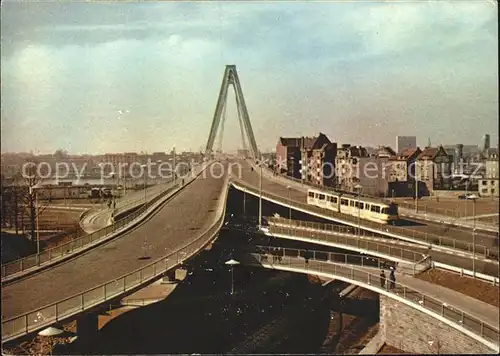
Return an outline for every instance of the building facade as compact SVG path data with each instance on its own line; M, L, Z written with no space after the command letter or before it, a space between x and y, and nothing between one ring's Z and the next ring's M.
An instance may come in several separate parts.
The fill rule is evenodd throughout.
M301 166L301 179L317 185L326 186L335 186L335 160L337 152L337 144L330 141L327 136L321 133L316 137L312 138L303 138L301 150L301 158L300 162Z
M402 151L388 160L388 170L389 194L394 197L405 196L415 196L415 161L422 151L418 148L409 148Z
M438 147L439 148L428 147L421 152L417 158L416 163L416 176L419 186L419 196L424 195L430 195L435 190L447 190L452 188L452 159L446 152L442 146Z
M284 174L295 178L300 179L301 176L300 171L300 144L301 138L286 138L280 137L277 144L276 149L276 173L280 174Z
M406 149L415 148L417 147L416 138L416 136L397 136L396 139L396 153L400 153L402 151Z
M336 180L338 189L354 192L358 192L357 186L362 186L361 190L363 194L378 196L386 196L388 192L388 174L387 169L389 157L380 157L376 155L369 156L366 149L360 146L355 147L348 145L343 145L337 150L336 165Z

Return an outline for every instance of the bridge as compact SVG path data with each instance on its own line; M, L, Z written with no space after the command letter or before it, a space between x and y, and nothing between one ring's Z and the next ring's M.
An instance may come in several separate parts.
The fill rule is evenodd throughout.
M473 244L468 232L446 228L450 237L444 237L442 227L437 224L427 224L416 227L386 226L364 221L307 204L304 190L264 176L261 165L258 170L250 166L260 159L235 66L227 66L205 153L207 161L213 157L213 147L219 126L225 121L225 102L229 85L235 86L241 132L244 146L252 156L252 162L240 161L241 171L229 169L231 162L208 162L205 172L210 168L211 174L198 175L166 200L158 200L145 207L153 209L129 226L124 223L117 232L114 227L101 233L103 237L115 232L114 238L94 245L73 255L72 251L64 257L61 249L60 259L42 269L40 255L30 271L13 280L6 280L7 270L2 266L3 295L2 302L2 342L8 341L32 333L56 322L91 313L105 303L124 296L159 278L197 253L215 238L224 221L226 197L230 186L257 197L279 205L289 207L291 211L300 211L346 226L346 230L333 234L326 233L327 228L293 225L290 218L287 227L284 221L274 220L274 225L262 232L304 241L303 231L312 231L325 240L308 237L310 242L335 244L341 248L410 263L410 253L414 270L430 258L451 263L470 270L469 261L475 275L477 270L498 284L498 249L491 236L478 234ZM320 274L362 286L418 309L418 305L405 299L406 292L410 291L432 298L427 290L411 284L402 284L403 297L394 292L383 291L370 282L372 273L362 267L350 267L347 274L341 268L314 262L301 269L303 262L292 256L288 256L289 266L293 266L295 272ZM462 321L469 315L480 324L479 328L460 328L455 319L452 326L495 352L499 352L498 323L490 321L491 313L477 313L472 310L475 306L442 297L449 306L458 311ZM449 318L423 310L427 314L451 326ZM345 238L342 244L330 236ZM245 133L251 149L246 148ZM270 267L260 259L260 266ZM360 230L355 236L353 228Z

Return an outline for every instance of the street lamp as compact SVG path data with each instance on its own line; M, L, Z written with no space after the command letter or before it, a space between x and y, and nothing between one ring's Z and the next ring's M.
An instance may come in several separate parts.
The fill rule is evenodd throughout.
M262 228L262 164L259 160L258 163L260 167L259 190L259 230L263 229Z
M144 173L144 203L146 206L147 202L147 191L146 193L147 185L147 175L145 170ZM148 167L147 164L140 165L143 169L147 167Z
M36 227L36 231L37 251L37 264L39 264L40 252L40 246L39 225L39 217L38 200L38 196L37 191L35 186L33 186L29 188L30 192L30 196L35 195L35 209Z
M162 178L160 175L159 179L156 180L156 184L162 183L161 182L161 178ZM158 166L160 166L162 162L162 160L157 160L157 162L156 162ZM159 170L159 168L157 172L158 174ZM159 174L158 175L159 177Z
M173 147L173 177L174 186L175 185L176 179L176 159L175 144Z
M231 295L235 294L234 293L234 266L239 264L241 263L233 259L231 259L227 261L226 260L225 264L231 266Z
M472 243L473 261L472 259L473 265L472 267L473 271L473 278L475 278L475 231L476 227L475 210L476 198L477 200L478 196L473 194L474 195L466 196L466 200L470 200L469 199L473 201L473 229L472 233L473 239Z
M418 213L418 181L417 166L417 162L415 162L415 213Z
M39 332L38 335L49 338L49 352L52 356L52 353L54 345L54 341L53 337L62 334L64 331L54 327L49 327Z
M360 194L363 187L359 184L358 183L355 187L358 191L358 226L358 243L359 245L360 233Z
M467 200L468 194L468 187L470 182L471 181L467 180L465 182L465 195L466 199L465 206L465 225L467 225L467 210L468 204Z
M290 196L291 190L291 186L287 186L288 194L289 210L289 223L291 226L291 214L292 216L291 207L291 194Z

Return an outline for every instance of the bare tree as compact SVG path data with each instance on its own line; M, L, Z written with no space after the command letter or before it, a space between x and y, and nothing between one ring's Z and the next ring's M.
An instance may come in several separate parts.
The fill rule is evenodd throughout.
M22 173L17 176L14 184L16 193L16 199L19 203L14 204L16 207L20 205L23 209L22 215L24 224L24 212L27 215L30 228L30 239L33 240L35 239L36 222L39 217L47 207L47 205L41 206L38 204L37 191L41 179L37 174L36 162L28 162L32 164L26 165L26 166Z

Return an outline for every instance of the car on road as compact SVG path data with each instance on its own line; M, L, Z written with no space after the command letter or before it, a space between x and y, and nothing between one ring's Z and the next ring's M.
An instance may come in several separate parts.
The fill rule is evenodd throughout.
M473 196L473 194L460 194L462 195L458 195L458 199L463 200L464 200Z

